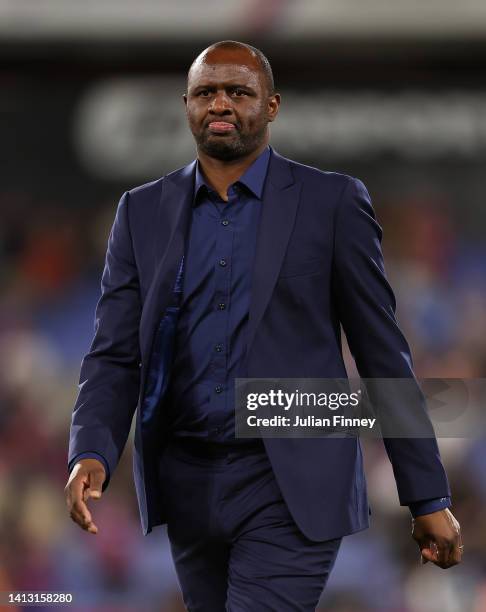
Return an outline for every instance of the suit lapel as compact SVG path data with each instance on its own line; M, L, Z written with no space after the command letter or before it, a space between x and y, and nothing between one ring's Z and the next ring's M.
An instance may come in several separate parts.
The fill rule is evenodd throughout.
M182 169L167 176L163 182L157 217L155 221L156 225L154 252L155 262L155 274L147 294L140 325L140 336L141 354L146 364L156 327L170 301L181 259L184 253L185 241L190 221L191 205L193 196L195 161Z
M300 198L301 182L295 182L288 160L281 156L271 149L271 155L266 183L263 198L252 277L251 300L250 304L247 341L247 356L251 348L257 328L265 311L275 286L295 220Z

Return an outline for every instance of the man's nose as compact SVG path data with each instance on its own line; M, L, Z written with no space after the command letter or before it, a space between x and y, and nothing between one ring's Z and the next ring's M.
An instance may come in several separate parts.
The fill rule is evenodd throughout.
M213 98L208 111L217 114L230 114L232 111L232 107L231 100L225 91L218 91Z

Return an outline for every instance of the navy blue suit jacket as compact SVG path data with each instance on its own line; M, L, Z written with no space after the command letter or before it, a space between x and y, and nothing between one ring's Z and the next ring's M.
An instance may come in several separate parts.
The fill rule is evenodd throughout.
M376 220L366 188L359 180L339 173L326 172L285 159L272 149L264 192L253 272L246 359L242 377L283 377L346 378L339 331L341 322L362 378L414 378L409 347L395 320L395 299L385 275L381 246L381 229ZM113 474L127 440L135 409L136 423L133 465L143 533L147 534L156 525L164 523L164 499L171 491L161 491L157 472L158 458L166 442L146 390L160 323L168 309L182 255L190 217L195 166L194 162L160 179L126 192L121 199L110 235L102 281L102 294L96 309L95 336L81 367L79 394L73 411L68 462L81 452L95 451L105 458ZM358 438L268 439L263 440L283 495L294 518L305 535L314 541L335 538L368 527L369 513L361 448ZM451 495L434 437L423 439L385 438L385 446L393 468L401 504ZM408 410L396 397L394 410ZM156 410L165 409L162 396Z

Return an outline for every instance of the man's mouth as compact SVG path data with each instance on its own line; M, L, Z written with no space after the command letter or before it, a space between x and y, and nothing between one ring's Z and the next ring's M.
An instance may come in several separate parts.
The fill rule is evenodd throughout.
M208 128L215 133L228 133L236 129L235 125L231 123L223 121L213 121L208 124Z

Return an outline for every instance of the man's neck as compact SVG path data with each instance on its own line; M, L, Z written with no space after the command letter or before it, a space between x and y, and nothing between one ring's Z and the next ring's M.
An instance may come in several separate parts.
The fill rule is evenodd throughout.
M268 141L264 141L256 150L246 157L230 161L221 160L209 156L199 151L198 152L198 160L203 173L207 181L211 185L224 201L228 201L227 191L229 186L238 180L258 157L268 145Z

